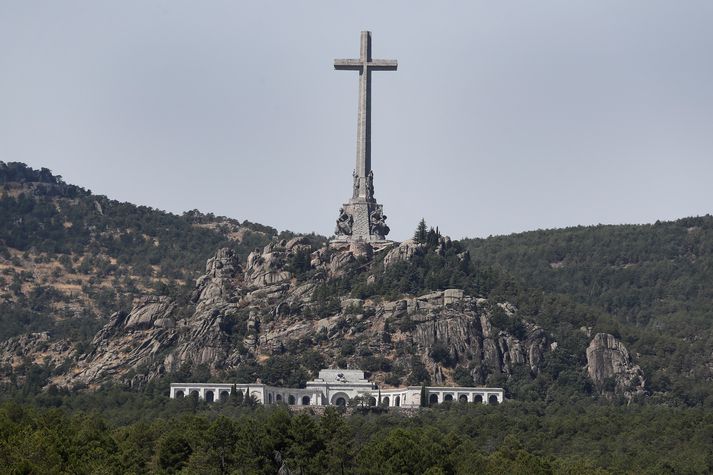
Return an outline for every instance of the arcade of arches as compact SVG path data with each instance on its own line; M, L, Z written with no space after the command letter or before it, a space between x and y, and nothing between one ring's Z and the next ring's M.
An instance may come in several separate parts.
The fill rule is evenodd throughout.
M283 388L260 384L200 383L172 383L170 393L170 398L194 397L210 402L224 401L228 399L232 390L240 391L244 397L252 397L257 403L268 404L284 403L293 406L347 406L350 400L360 398L364 403L372 406L399 407L416 407L421 405L421 386L390 389L380 389L364 378L364 373L360 370L326 369L320 371L318 378L308 382L305 388ZM426 386L427 401L429 405L450 402L490 404L501 404L504 399L502 388L466 387L450 387Z

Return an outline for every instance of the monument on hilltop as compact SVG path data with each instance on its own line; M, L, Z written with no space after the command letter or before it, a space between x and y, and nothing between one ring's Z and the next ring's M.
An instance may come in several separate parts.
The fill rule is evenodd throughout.
M335 232L337 241L351 242L356 241L375 242L384 241L389 229L385 222L386 217L383 213L383 206L377 203L374 194L373 172L371 166L371 71L396 71L398 61L372 59L371 50L371 31L361 31L360 55L359 59L336 59L334 63L335 70L351 70L359 72L359 98L357 128L356 159L356 167L353 173L353 190L352 197L340 210Z

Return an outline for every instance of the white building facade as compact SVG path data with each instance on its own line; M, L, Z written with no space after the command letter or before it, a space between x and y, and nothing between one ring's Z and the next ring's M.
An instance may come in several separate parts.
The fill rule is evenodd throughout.
M192 396L210 402L225 400L229 398L233 386L245 396L253 396L257 402L264 404L276 404L281 403L300 406L346 406L351 399L361 398L366 405L393 407L419 407L421 399L421 386L414 386L392 389L380 389L366 379L362 370L324 369L319 372L318 378L308 382L305 388L284 388L260 384L192 383L171 383L170 394L171 399ZM503 403L504 397L503 388L467 387L450 387L426 386L426 397L429 404L436 404L444 402L453 402L495 404Z

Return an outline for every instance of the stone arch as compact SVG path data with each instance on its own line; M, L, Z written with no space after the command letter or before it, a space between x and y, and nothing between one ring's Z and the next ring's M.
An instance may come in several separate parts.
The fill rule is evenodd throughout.
M387 408L390 404L390 398L387 396L382 398L382 405L387 406Z
M444 398L444 402L452 402L453 400L453 395L451 394L446 394Z
M198 398L199 396L199 391L195 389L190 391L190 396Z
M185 395L183 390L177 390L174 395L175 398L183 398L184 396Z
M396 407L400 407L401 401L401 397L397 395L395 398L394 404Z
M463 403L467 403L468 401L468 396L465 394L461 394L459 397L459 402Z
M215 397L214 392L213 390L206 390L204 394L204 398L206 401L207 402L214 402Z
M439 400L438 398L438 394L433 393L435 394L429 394L429 405L438 404Z
M275 397L277 403L282 402L282 398L283 399L281 394L277 394Z
M368 405L371 406L376 406L377 402L375 397L372 396L368 398Z
M229 398L229 391L227 390L222 390L221 392L220 390L219 398L221 402L224 402L228 400Z
M310 405L310 396L306 395L302 397L301 400L302 405Z
M488 404L493 404L497 405L499 403L497 395L493 394L488 397Z
M289 395L288 398L288 404L290 405L294 405L296 400L294 395Z
M483 396L481 394L477 394L476 396L475 394L474 401L476 403L483 403Z
M331 403L332 405L341 406L346 406L349 400L349 398L347 394L342 392L337 392L339 393L334 394L331 399Z

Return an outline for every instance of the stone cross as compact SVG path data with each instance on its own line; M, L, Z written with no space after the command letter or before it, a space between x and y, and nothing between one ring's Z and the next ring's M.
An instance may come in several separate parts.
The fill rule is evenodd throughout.
M385 242L385 237L389 232L389 227L385 224L386 217L383 212L383 206L377 203L374 197L373 174L371 166L371 72L375 70L397 70L396 60L374 60L371 56L371 32L361 31L360 59L337 59L334 63L335 70L352 70L359 71L359 95L356 167L353 174L352 198L340 208L335 231L335 242L368 242L372 243Z
M352 70L359 71L359 94L356 165L354 198L358 197L371 198L373 193L370 185L371 161L371 71L397 71L397 60L386 60L372 59L371 50L371 31L361 31L360 57L356 59L336 59L334 63L335 70Z

